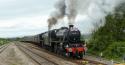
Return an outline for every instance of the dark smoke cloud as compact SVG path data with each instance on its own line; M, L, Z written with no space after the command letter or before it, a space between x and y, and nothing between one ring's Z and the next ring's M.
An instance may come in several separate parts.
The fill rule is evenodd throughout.
M55 6L56 10L56 11L52 13L50 18L48 20L48 25L49 29L58 22L58 20L63 18L64 17L66 12L64 11L66 11L65 8L66 10L65 0L59 0L56 4Z
M52 18L49 18L48 20L49 26L48 24L49 29L54 25L57 23L57 18L56 20L53 16Z
M77 0L59 0L56 4L55 6L56 10L57 11L53 12L51 16L48 20L48 24L49 28L50 28L57 23L59 19L63 19L65 15L66 17L67 15L69 22L69 24L74 24L75 19L77 14L77 7L76 9Z
M55 6L55 7L57 10L57 12L55 12L55 13L59 19L60 18L63 18L65 16L66 10L65 0L61 0L58 2L57 3ZM56 13L57 13L57 14L56 14Z
M66 0L66 7L67 5L66 12L69 20L69 24L74 24L75 19L77 15L77 7L76 9L77 4L77 0Z

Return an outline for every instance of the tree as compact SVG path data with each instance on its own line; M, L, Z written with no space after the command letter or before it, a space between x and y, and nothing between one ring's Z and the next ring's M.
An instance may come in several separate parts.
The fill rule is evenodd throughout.
M90 52L96 52L96 53L104 51L110 46L112 46L110 45L114 42L124 42L125 40L125 3L120 4L118 7L116 7L114 14L110 14L105 17L106 20L104 26L100 26L97 30L93 32L92 37L89 44Z

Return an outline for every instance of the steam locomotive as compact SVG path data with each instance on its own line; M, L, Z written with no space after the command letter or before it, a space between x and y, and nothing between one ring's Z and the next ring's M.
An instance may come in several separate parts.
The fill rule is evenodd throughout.
M35 44L39 45L39 46L44 48L48 50L56 53L59 54L70 57L73 57L82 58L84 53L85 53L85 51L84 42L80 40L81 36L81 34L79 30L72 25L69 25L69 29L68 27L62 27L58 29L50 30L46 32L33 36L24 37L23 40L23 41L28 42L35 42Z

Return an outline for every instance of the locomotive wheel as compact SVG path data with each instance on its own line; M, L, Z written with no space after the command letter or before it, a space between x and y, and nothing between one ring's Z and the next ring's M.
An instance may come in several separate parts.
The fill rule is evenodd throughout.
M58 51L57 46L55 43L54 48L54 52L57 53L57 49Z
M70 57L73 57L74 56L72 52L70 52Z
M82 59L83 57L83 52L80 52L79 54L79 58Z
M65 56L69 55L66 53L66 49L64 49L63 55Z
M79 55L78 51L76 51L75 56L78 60L79 57Z

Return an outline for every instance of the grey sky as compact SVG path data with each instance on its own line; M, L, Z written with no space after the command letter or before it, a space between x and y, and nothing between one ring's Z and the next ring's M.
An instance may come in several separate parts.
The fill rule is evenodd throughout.
M54 8L54 4L55 4L57 0L0 0L0 37L15 37L19 36L32 35L37 34L43 32L47 30L47 22L46 22L50 15L55 9ZM100 21L100 19L104 18L107 15L103 12L105 11L108 12L108 13L113 11L114 7L118 4L117 3L121 2L121 0L88 0L78 0L78 4L79 3L77 7L78 11L78 15L77 15L75 24L82 32L83 33L89 33L94 29L92 23ZM52 28L57 28L61 26L66 26L68 25L66 16L63 21L65 21L66 22L61 22L59 23L55 26ZM102 5L103 1L105 5ZM62 25L63 24L65 25Z
M32 16L40 14L45 15L49 13L49 12L53 7L53 5L55 1L53 0L52 1L50 0L51 1L45 0L4 0L6 1L2 0L3 1L0 0L0 18L2 19L6 18L4 19L8 18L12 18L24 16L30 16L28 15Z
M53 9L54 4L56 0L0 0L0 24L1 22L0 27L0 37L13 37L18 36L29 35L36 34L42 32L46 30L47 25L46 21L50 13Z

